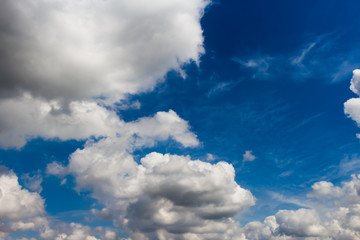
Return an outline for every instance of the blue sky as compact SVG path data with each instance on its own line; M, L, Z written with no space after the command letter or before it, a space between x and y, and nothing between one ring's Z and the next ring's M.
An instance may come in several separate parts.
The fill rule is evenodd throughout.
M133 4L95 1L86 3L29 1L19 4L4 1L0 29L0 51L4 57L0 66L1 85L0 98L0 165L7 167L0 171L0 204L0 239L134 239L246 239L335 239L356 239L360 238L359 191L360 150L357 125L360 121L360 106L357 102L357 91L360 87L360 73L352 72L360 66L360 23L357 18L358 1L202 1L155 1L152 6L140 0ZM353 98L353 105L343 103Z

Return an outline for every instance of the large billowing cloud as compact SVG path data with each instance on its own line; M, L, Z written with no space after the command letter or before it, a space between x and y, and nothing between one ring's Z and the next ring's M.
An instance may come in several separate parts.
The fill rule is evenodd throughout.
M113 215L115 221L119 222L129 229L135 236L140 234L151 239L157 238L161 235L168 236L163 239L169 239L172 234L178 238L190 233L197 235L199 239L208 239L201 238L201 234L224 234L231 218L254 204L254 199L250 192L241 188L234 180L235 173L232 166L224 162L220 162L214 165L196 160L192 160L188 157L166 154L152 153L142 158L140 164L136 163L130 154L120 150L117 143L108 141L103 146L101 142L74 153L71 157L69 169L76 177L78 187L93 189L93 196L105 205Z
M49 99L57 99L76 100L94 97L105 97L114 100L121 98L126 94L149 90L171 69L179 70L183 64L191 60L198 61L203 49L202 45L203 41L200 19L205 7L210 2L206 0L158 0L149 2L141 0L125 1L110 0L106 1L99 0L89 1L56 0L22 1L6 0L1 2L0 15L0 52L1 56L0 66L1 90L0 97L11 97L24 91L29 92L35 97L39 96Z
M123 134L107 137L95 142L90 141L86 144L84 149L78 150L71 155L69 165L65 167L55 163L48 166L48 172L61 176L69 172L75 176L78 190L87 189L92 191L92 196L106 207L101 211L93 210L97 215L110 219L128 229L134 239L188 239L190 235L195 239L211 239L225 236L229 239L233 238L237 223L231 218L254 204L254 198L250 192L240 187L235 181L235 170L229 163L221 162L213 165L209 163L191 159L187 156L183 156L155 153L148 154L137 163L132 156L133 151L139 148L152 146L158 141L165 140L170 137L185 146L190 146L198 144L197 139L188 131L188 127L173 111L157 113L153 118L145 118L123 125Z
M117 118L115 113L97 104L110 104L131 94L151 90L171 68L180 72L182 65L192 60L199 61L199 57L203 52L203 40L200 19L209 0L157 0L150 3L142 0L126 1L108 0L80 1L64 0L14 1L6 0L1 2L0 15L0 52L1 56L0 67L0 147L5 148L13 147L20 148L30 139L34 137L68 139L86 139L90 137L108 136L116 133L122 123Z

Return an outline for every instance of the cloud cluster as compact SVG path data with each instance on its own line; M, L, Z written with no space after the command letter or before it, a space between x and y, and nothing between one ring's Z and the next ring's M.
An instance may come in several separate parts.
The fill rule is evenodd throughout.
M200 54L204 51L202 46L203 40L200 19L206 6L210 2L206 0L157 0L150 3L142 0L128 1L102 0L88 1L55 0L23 1L16 1L6 0L1 2L0 17L0 51L2 58L0 65L1 90L0 97L6 98L29 91L33 97L40 96L49 99L55 99L78 100L104 96L116 100L128 94L149 90L171 69L179 70L183 64L191 60L198 61Z
M205 7L209 4L209 0L159 0L149 3L142 0L129 1L103 0L86 1L56 0L22 1L18 2L7 0L1 2L0 17L0 53L2 57L0 64L0 147L5 149L10 147L21 148L30 138L41 137L45 139L57 138L61 140L78 139L113 135L122 125L114 112L102 106L111 105L117 101L125 99L128 95L151 90L171 70L181 71L183 64L193 61L199 62L199 56L204 52L202 32L200 22ZM139 103L133 103L131 107L138 107ZM119 106L126 108L130 106Z
M195 135L189 131L187 123L176 115L174 111L160 112L151 117L144 118L122 125L122 131L115 136L111 136L95 141L89 141L83 149L75 151L70 157L69 165L65 167L56 162L48 165L47 172L61 177L67 173L74 174L78 190L86 189L92 191L92 196L106 207L101 211L93 210L95 214L105 219L112 219L116 225L120 224L130 231L133 239L187 239L189 234L196 239L212 239L208 237L218 238L226 233L231 240L232 233L229 226L238 224L233 222L232 217L253 205L255 200L250 192L240 187L235 181L235 170L230 164L223 162L215 164L189 159L191 157L166 154L152 153L141 159L139 163L134 160L132 152L139 148L152 146L157 142L172 138L185 146L195 146L199 143Z
M12 172L1 166L0 173L0 240L5 240L12 232L34 231L38 231L40 239L50 240L54 239L59 240L77 240L81 239L92 240L101 239L94 236L99 236L103 239L108 240L114 240L119 239L116 233L102 228L102 227L94 229L79 224L73 223L68 224L64 223L59 223L55 224L50 222L45 215L44 204L44 200L37 192L30 192L19 185L18 177ZM25 240L26 238L20 238Z
M351 180L342 183L342 186L335 186L330 182L323 181L314 183L312 187L313 191L308 194L309 197L318 199L311 210L303 208L296 210L280 210L274 216L270 216L265 219L264 223L256 222L249 223L240 230L245 235L247 239L316 239L320 240L337 239L344 239L355 240L360 238L360 175L353 175Z

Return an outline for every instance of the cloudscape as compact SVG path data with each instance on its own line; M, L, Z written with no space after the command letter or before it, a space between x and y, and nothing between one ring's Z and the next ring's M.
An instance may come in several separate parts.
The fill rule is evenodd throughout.
M2 0L0 7L0 239L19 240L220 240L360 240L360 30L358 16L359 2L353 1L319 1L151 0Z

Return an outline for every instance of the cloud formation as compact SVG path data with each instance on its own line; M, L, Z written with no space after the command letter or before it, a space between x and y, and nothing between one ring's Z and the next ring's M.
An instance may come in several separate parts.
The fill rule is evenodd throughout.
M191 60L198 61L199 55L204 52L202 45L203 41L200 19L206 6L210 2L206 0L172 0L168 1L160 0L148 2L142 0L128 1L102 0L88 1L55 0L23 1L18 2L7 0L1 2L0 19L0 51L2 58L0 65L1 90L0 97L7 98L28 92L35 97L42 97L48 99L79 100L95 97L106 97L115 101L123 97L127 94L132 94L152 89L170 69L180 70L181 66Z
M56 138L62 140L76 139L77 140L86 139L93 137L115 136L116 134L127 135L131 135L136 134L142 137L137 139L137 141L146 141L148 135L156 134L159 139L167 138L169 133L172 132L172 136L186 147L198 145L198 141L195 135L189 131L190 128L186 121L182 120L174 111L164 112L157 113L154 118L143 118L131 123L126 123L120 119L115 112L99 105L95 102L89 101L74 101L69 103L68 112L62 112L59 101L46 101L34 98L26 94L20 98L12 99L0 100L0 148L7 148L13 147L20 148L25 145L27 141L37 137L41 137L45 139L52 139Z
M32 192L22 188L19 184L17 176L12 172L1 166L0 173L0 239L5 239L10 233L18 231L35 230L41 223L41 217L38 217L45 213L44 208L44 200L38 193Z
M341 186L335 186L330 182L323 181L314 183L312 187L313 191L308 194L308 197L317 199L312 209L301 208L297 210L280 210L274 216L270 216L265 219L264 223L256 222L249 223L240 230L249 239L271 239L275 240L286 239L317 239L321 240L334 239L345 239L354 240L360 238L360 198L359 194L360 184L360 175L353 175L350 181L343 182Z
M246 210L255 203L255 199L249 191L242 188L235 182L235 170L230 164L223 162L212 164L198 160L192 160L187 156L183 156L155 153L151 153L142 158L139 163L134 160L133 153L136 149L153 146L158 142L172 138L186 148L200 144L195 135L190 131L187 122L183 120L172 110L168 112L159 112L152 117L142 118L132 122L124 123L116 135L108 136L97 141L88 141L83 149L79 149L70 156L68 167L55 162L48 165L47 173L57 175L62 178L66 173L74 175L78 191L90 189L93 197L106 207L101 210L93 210L93 213L107 220L112 219L116 225L121 225L129 231L133 239L187 239L190 235L197 239L218 238L226 233L230 240L233 234L230 230L239 224L232 219L238 214Z
M360 125L360 98L358 97L356 98L352 98L348 100L348 101L344 103L344 111L347 116L356 122L359 127ZM356 94L360 96L360 70L356 68L353 72L353 76L351 80L351 82L350 89ZM360 137L359 134L356 136Z

